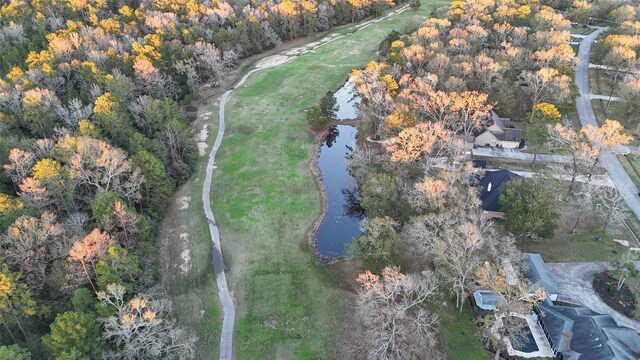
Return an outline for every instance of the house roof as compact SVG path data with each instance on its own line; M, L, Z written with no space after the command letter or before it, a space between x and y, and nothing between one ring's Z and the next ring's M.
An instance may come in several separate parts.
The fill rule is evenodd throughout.
M502 129L507 128L510 126L510 119L508 118L504 118L497 115L495 111L491 110L492 119L491 120L492 122Z
M523 271L524 275L532 284L530 291L534 293L536 289L540 288L544 289L547 294L559 294L559 291L555 282L551 277L545 264L540 254L528 253L524 255L524 266Z
M562 354L564 359L581 360L635 360L640 359L640 336L635 330L618 326L614 319L609 315L598 314L583 306L579 307L556 306L549 299L537 305L541 322L554 350Z
M498 305L501 301L500 295L492 291L486 290L476 290L473 294L475 305L481 309L489 311L494 311L498 309Z
M502 128L503 132L498 134L497 132L495 135L499 140L504 141L509 141L520 142L522 139L522 129L508 128Z
M505 141L509 141L520 142L522 138L522 129L510 128L510 118L505 118L498 116L492 109L491 113L492 117L490 123L495 125L502 130L501 132L495 131L494 134L498 140Z
M507 170L501 170L497 171L488 171L480 181L480 185L482 189L480 193L480 197L483 205L483 210L499 212L501 209L499 202L500 187L506 182L513 178L521 177L519 175Z

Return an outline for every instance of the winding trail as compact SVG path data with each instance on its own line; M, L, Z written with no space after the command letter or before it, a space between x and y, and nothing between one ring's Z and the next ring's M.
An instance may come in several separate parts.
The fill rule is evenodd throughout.
M582 126L592 125L598 127L599 125L596 120L591 103L589 84L589 60L591 47L595 39L608 28L599 27L597 30L585 37L580 44L578 53L579 61L575 74L575 83L579 90L580 95L576 101L576 107ZM603 165L606 169L612 181L635 215L640 219L640 198L638 197L639 191L616 156L607 150L601 154L600 158Z
M243 85L252 74L258 71L281 65L320 47L348 35L349 34L334 37L312 47L301 46L297 54L291 56L275 55L265 58L256 65L256 67L243 76L240 81L222 95L219 105L219 123L217 135L213 146L209 154L202 193L203 206L212 241L212 261L216 274L216 281L218 289L218 295L223 309L223 320L220 344L220 360L229 360L233 359L233 336L235 320L235 307L233 299L230 295L226 279L224 261L221 246L219 229L211 208L211 186L213 170L216 169L215 158L223 140L225 129L225 107L228 99L234 90ZM408 4L381 17L353 26L355 29L352 33L362 30L370 25L401 13L408 9ZM295 53L294 49L282 51L285 53Z

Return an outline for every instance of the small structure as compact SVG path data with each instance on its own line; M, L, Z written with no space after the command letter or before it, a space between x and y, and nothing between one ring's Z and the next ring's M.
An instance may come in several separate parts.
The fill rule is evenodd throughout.
M476 306L481 309L487 311L495 311L499 310L499 304L502 300L498 294L492 291L486 290L476 290L473 294L473 299Z
M522 139L522 129L510 128L510 119L499 117L492 109L491 113L492 117L486 130L475 137L474 145L481 146L501 147L514 149L519 147Z
M488 171L480 181L480 185L482 189L480 193L480 197L482 202L483 210L485 217L489 219L494 218L502 218L504 215L501 210L501 206L499 202L500 189L503 184L514 178L520 177L519 175L507 170L500 170L498 171Z
M555 282L550 275L545 263L540 254L526 253L524 256L524 260L523 275L533 284L529 290L531 296L535 295L537 290L542 289L551 301L556 301L559 295L559 291Z
M536 305L535 310L539 317L539 321L550 344L556 356L566 360L635 360L640 359L640 335L634 330L624 327L618 326L612 316L597 313L583 306L575 307L554 305L552 300L548 299Z

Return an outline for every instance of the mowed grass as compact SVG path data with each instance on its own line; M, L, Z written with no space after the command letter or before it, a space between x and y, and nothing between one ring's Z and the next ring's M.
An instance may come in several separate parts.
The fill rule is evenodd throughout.
M311 359L332 358L335 339L340 335L342 316L346 308L344 295L325 265L316 260L309 248L306 232L320 213L320 194L308 168L315 140L305 124L304 110L318 101L326 92L339 86L353 68L358 68L375 59L379 42L393 29L400 29L429 14L432 9L447 2L426 2L418 12L409 11L339 39L283 65L261 71L251 76L247 83L233 93L226 108L227 130L218 157L213 179L212 205L220 226L223 251L230 271L228 277L238 308L235 344L237 359Z

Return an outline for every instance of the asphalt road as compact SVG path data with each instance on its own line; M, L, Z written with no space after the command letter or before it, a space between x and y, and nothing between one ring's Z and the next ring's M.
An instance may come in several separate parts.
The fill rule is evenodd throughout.
M580 95L577 99L576 104L578 115L583 126L590 125L599 126L596 120L590 100L589 79L589 59L591 47L594 41L607 28L597 28L597 30L590 34L580 42L578 55L579 61L575 74L575 83L579 89ZM638 189L633 182L615 155L609 152L602 152L600 159L602 164L608 172L611 179L635 215L640 219L640 198L638 195Z

